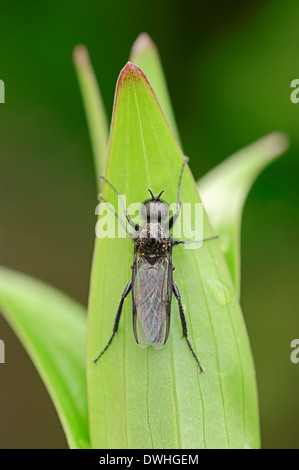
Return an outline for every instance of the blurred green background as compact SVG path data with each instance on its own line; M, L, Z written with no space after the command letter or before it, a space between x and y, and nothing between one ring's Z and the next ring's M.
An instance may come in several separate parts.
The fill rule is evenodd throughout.
M290 341L299 337L298 298L298 232L299 106L290 101L290 82L299 76L298 33L299 2L295 0L256 0L240 2L229 0L178 1L174 0L128 1L71 0L45 2L8 0L0 2L1 25L0 34L0 77L6 84L6 103L0 106L0 263L37 277L61 289L84 304L87 300L94 237L96 190L91 150L83 108L72 60L72 50L78 42L87 45L98 78L106 107L110 118L117 75L128 59L130 48L139 33L145 31L151 35L159 48L184 148L196 179L236 150L274 130L284 130L292 142L288 153L266 170L255 184L246 204L242 228L242 304L256 365L260 406L263 447L299 447L298 429L299 411L299 366L290 362ZM0 316L0 337L6 345L6 364L0 366L0 448L67 447L54 407L29 358L4 320Z

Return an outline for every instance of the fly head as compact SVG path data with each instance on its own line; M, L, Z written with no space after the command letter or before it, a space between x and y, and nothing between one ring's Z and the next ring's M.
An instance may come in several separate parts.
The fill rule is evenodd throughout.
M143 203L141 213L143 219L147 220L148 223L152 223L159 222L166 220L169 214L168 204L160 199L160 197L164 191L164 190L160 192L158 196L154 196L151 190L149 189L151 195L151 199L148 200Z

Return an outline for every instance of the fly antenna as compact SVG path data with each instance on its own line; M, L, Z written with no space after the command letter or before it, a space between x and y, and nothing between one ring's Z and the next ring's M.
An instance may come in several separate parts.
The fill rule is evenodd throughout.
M160 195L154 196L151 190L149 188L148 190L150 193L153 201L158 201L161 195L163 194L164 190L163 190L158 194Z
M157 195L155 199L158 200L160 199L160 197L164 192L164 190L163 190L159 193L158 197Z
M149 191L153 201L155 198L151 190L149 188L148 191Z

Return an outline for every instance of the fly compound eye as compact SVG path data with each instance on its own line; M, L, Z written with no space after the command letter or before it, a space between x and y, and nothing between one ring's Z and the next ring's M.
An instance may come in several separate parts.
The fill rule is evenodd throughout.
M169 212L168 205L162 202L156 202L155 205L156 215L156 219L159 220L165 220L168 216Z
M147 216L148 212L150 215L150 211L149 202L148 203L142 204L141 209L141 215L143 219L147 219L148 218Z

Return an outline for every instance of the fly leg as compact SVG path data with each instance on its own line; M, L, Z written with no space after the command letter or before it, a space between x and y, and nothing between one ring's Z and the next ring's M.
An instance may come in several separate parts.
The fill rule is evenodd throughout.
M213 239L219 238L219 235L215 235L199 240L176 240L172 241L172 245L175 246L179 244L183 244L198 243L206 241Z
M119 216L116 212L111 204L104 198L102 194L99 194L98 197L99 200L104 201L107 205L108 209L117 217L121 224L124 229L127 233L131 239L135 240L136 238L128 229L124 221Z
M169 229L173 226L177 219L179 215L181 206L180 194L180 190L183 173L184 168L187 163L189 159L188 157L184 157L184 160L180 175L179 180L177 196L177 209L174 215L169 219L168 223L168 227Z
M113 332L107 344L100 354L94 359L94 362L97 362L98 360L103 354L107 349L111 343L118 329L121 314L124 300L126 298L130 291L132 286L132 281L130 280L123 292L121 299L114 322L113 331Z
M113 189L121 203L123 207L126 218L129 224L133 227L135 231L139 231L139 225L135 223L131 220L128 212L121 197L119 193L112 183L108 180L106 178L104 175L100 175L100 178L108 184L109 184L112 189Z
M183 336L186 340L189 348L198 365L200 369L200 372L203 372L203 369L190 342L188 337L188 333L186 320L180 294L178 287L174 281L173 282L173 292L178 302L180 317L182 325L183 332Z

